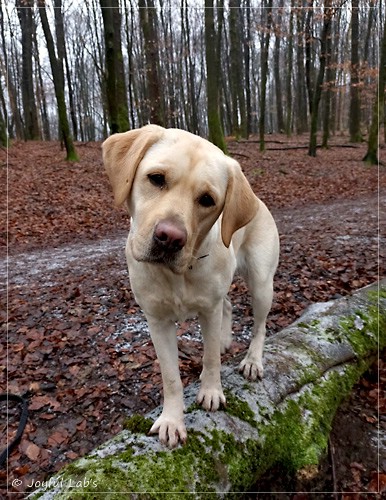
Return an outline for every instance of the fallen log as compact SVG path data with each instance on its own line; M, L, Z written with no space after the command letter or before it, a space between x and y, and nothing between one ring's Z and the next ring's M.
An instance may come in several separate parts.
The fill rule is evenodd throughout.
M146 435L152 422L160 413L160 407L144 417L136 415L126 420L126 429L85 457L66 467L44 484L29 498L54 499L92 498L102 491L106 498L135 498L148 499L165 498L165 493L183 493L189 498L207 498L207 493L221 494L244 491L273 465L280 465L285 471L294 472L317 463L326 451L333 417L340 403L350 392L352 387L386 344L386 281L361 289L351 296L312 305L299 320L267 340L264 358L265 374L263 381L248 382L235 370L236 362L224 367L222 373L223 386L227 397L227 409L214 413L206 412L195 404L198 382L190 386L185 391L188 443L171 451L162 446L157 438Z

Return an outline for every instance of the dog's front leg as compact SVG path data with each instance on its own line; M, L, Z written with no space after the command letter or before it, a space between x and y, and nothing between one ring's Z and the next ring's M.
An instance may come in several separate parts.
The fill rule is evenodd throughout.
M225 405L226 401L222 388L220 372L221 366L221 357L220 353L221 347L221 332L223 305L222 301L209 312L202 313L199 317L204 344L203 369L201 375L201 386L197 398L197 402L201 404L206 410L215 411L220 407L220 403Z
M155 422L150 430L150 433L158 433L160 441L171 448L177 446L178 442L186 442L187 435L183 413L184 409L183 398L183 388L179 372L177 339L175 325L173 321L163 320L147 317L153 343L160 363L163 385L164 397L163 410L160 416Z

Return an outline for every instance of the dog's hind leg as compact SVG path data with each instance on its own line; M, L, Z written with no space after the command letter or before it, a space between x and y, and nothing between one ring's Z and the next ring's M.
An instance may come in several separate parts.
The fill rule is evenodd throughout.
M224 354L230 347L232 340L232 305L227 295L223 301L223 310L221 330L221 354Z
M266 330L266 320L272 304L273 292L273 286L272 279L269 279L264 282L258 282L255 278L250 276L248 280L252 298L253 310L254 317L253 336L249 348L245 357L239 366L239 370L245 378L253 380L263 377L264 371L262 361L263 352Z
M223 304L220 302L210 310L199 313L199 320L204 342L203 369L200 377L201 383L200 389L197 398L197 402L201 404L207 411L216 411L220 406L226 402L221 383L221 359L220 355L221 347L221 325L219 321L222 315Z

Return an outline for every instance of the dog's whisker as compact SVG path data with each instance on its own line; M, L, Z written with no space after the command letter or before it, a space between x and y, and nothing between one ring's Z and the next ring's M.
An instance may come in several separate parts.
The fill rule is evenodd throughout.
M192 258L196 260L200 260L209 256L209 253L206 254L198 256L194 255L192 255Z

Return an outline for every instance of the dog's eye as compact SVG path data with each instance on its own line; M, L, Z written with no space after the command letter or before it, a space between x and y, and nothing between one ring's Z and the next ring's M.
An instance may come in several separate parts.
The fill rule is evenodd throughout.
M208 194L203 194L198 200L199 204L204 207L210 207L215 205L215 202L212 196Z
M166 175L155 173L157 174L149 174L148 177L151 183L155 186L160 188L164 187L166 183L165 176Z

